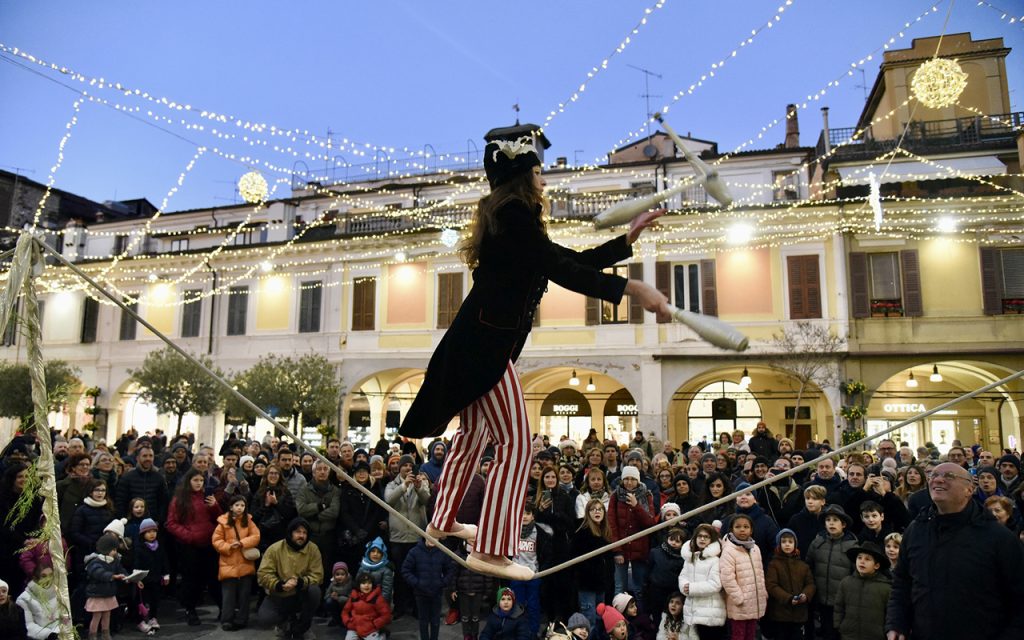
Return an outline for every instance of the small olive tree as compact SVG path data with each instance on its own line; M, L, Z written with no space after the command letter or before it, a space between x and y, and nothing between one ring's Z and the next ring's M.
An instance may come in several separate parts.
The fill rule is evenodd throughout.
M149 352L139 369L129 370L130 378L141 387L139 396L145 401L154 405L159 413L173 415L177 418L176 438L180 433L183 414L209 415L223 406L224 396L220 385L201 368L168 346L162 350ZM205 366L216 373L222 375L213 365L209 358L200 355L199 360Z

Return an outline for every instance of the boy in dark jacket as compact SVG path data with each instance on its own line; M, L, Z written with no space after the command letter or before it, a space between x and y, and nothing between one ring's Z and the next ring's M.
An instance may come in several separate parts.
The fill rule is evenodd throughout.
M809 604L815 593L814 581L809 567L800 557L797 535L791 529L782 529L776 537L777 547L766 573L766 585L769 597L767 608L766 619L773 631L772 640L798 640L803 637L801 629L808 619Z
M888 567L889 562L881 548L874 543L866 542L848 550L847 555L855 565L856 571L841 582L834 606L834 625L838 630L842 640L865 640L882 638L884 634L886 610L891 590L891 582L880 572Z
M833 626L833 609L840 582L851 573L853 564L845 553L857 545L857 538L847 530L852 521L840 505L829 505L822 512L826 530L812 541L807 557L815 581L816 593L814 609L820 620L822 632L821 636L827 640L837 640L839 636Z
M415 599L420 630L420 640L438 640L443 592L453 576L453 564L450 558L442 552L432 542L422 539L408 552L401 568L402 576L413 591Z
M683 558L680 551L687 537L684 529L673 526L668 532L665 541L658 546L652 548L649 557L649 573L647 591L647 596L644 602L647 611L651 615L652 623L656 625L660 623L661 614L665 609L670 595L679 590L679 576L683 567Z
M534 636L529 629L527 617L522 606L516 603L515 593L508 586L498 589L497 602L482 631L479 636L480 640L531 640Z

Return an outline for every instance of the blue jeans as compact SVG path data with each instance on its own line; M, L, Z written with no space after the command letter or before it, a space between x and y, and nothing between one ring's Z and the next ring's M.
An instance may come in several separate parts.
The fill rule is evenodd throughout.
M595 628L597 622L596 605L604 601L605 593L603 592L581 590L578 591L578 598L579 610L587 619L590 624L591 629Z
M643 611L643 595L644 587L647 581L648 568L646 562L641 560L628 560L621 564L615 564L614 583L615 595L628 591L636 599L639 610ZM631 578L627 584L627 577Z
M527 616L529 628L532 636L536 636L539 630L541 609L540 600L540 579L534 579L527 581L511 581L509 585L515 594L517 602L524 606Z

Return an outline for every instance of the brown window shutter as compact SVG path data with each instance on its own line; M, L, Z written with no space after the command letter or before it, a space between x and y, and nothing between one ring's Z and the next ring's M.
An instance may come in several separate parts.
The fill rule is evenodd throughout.
M642 324L644 319L644 310L642 306L636 298L631 297L629 301L628 318L628 322L634 324ZM643 263L630 263L628 266L628 275L629 279L638 280L643 280Z
M700 265L701 287L702 291L701 302L702 311L704 315L717 316L716 266L716 260L701 260Z
M852 252L849 254L850 274L851 315L855 318L865 318L870 316L870 305L868 287L868 267L867 254L863 252Z
M355 280L353 284L353 308L352 331L369 330L374 330L375 326L375 278L361 278Z
M657 290L668 298L671 304L672 298L671 263L666 261L658 261L655 265L655 286ZM657 319L656 322L661 323L666 323L671 320L665 319Z
M1000 260L999 249L990 247L980 247L981 274L983 305L983 312L987 315L1001 315L1003 311L1002 269Z
M903 284L903 309L905 317L923 317L923 305L921 285L921 273L919 259L917 250L904 250L900 252L901 272Z
M443 273L438 275L437 329L446 329L451 325L462 301L462 273Z
M586 297L585 320L585 324L588 326L600 325L600 308L601 302L599 299L591 297Z
M809 319L821 317L821 300L818 255L787 256L790 309L790 319Z

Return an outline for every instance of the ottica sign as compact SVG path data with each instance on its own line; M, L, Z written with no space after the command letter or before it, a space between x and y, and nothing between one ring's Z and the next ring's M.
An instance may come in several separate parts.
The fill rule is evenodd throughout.
M883 407L884 412L889 413L918 413L926 411L925 405L922 403L893 403L891 404L885 404Z

